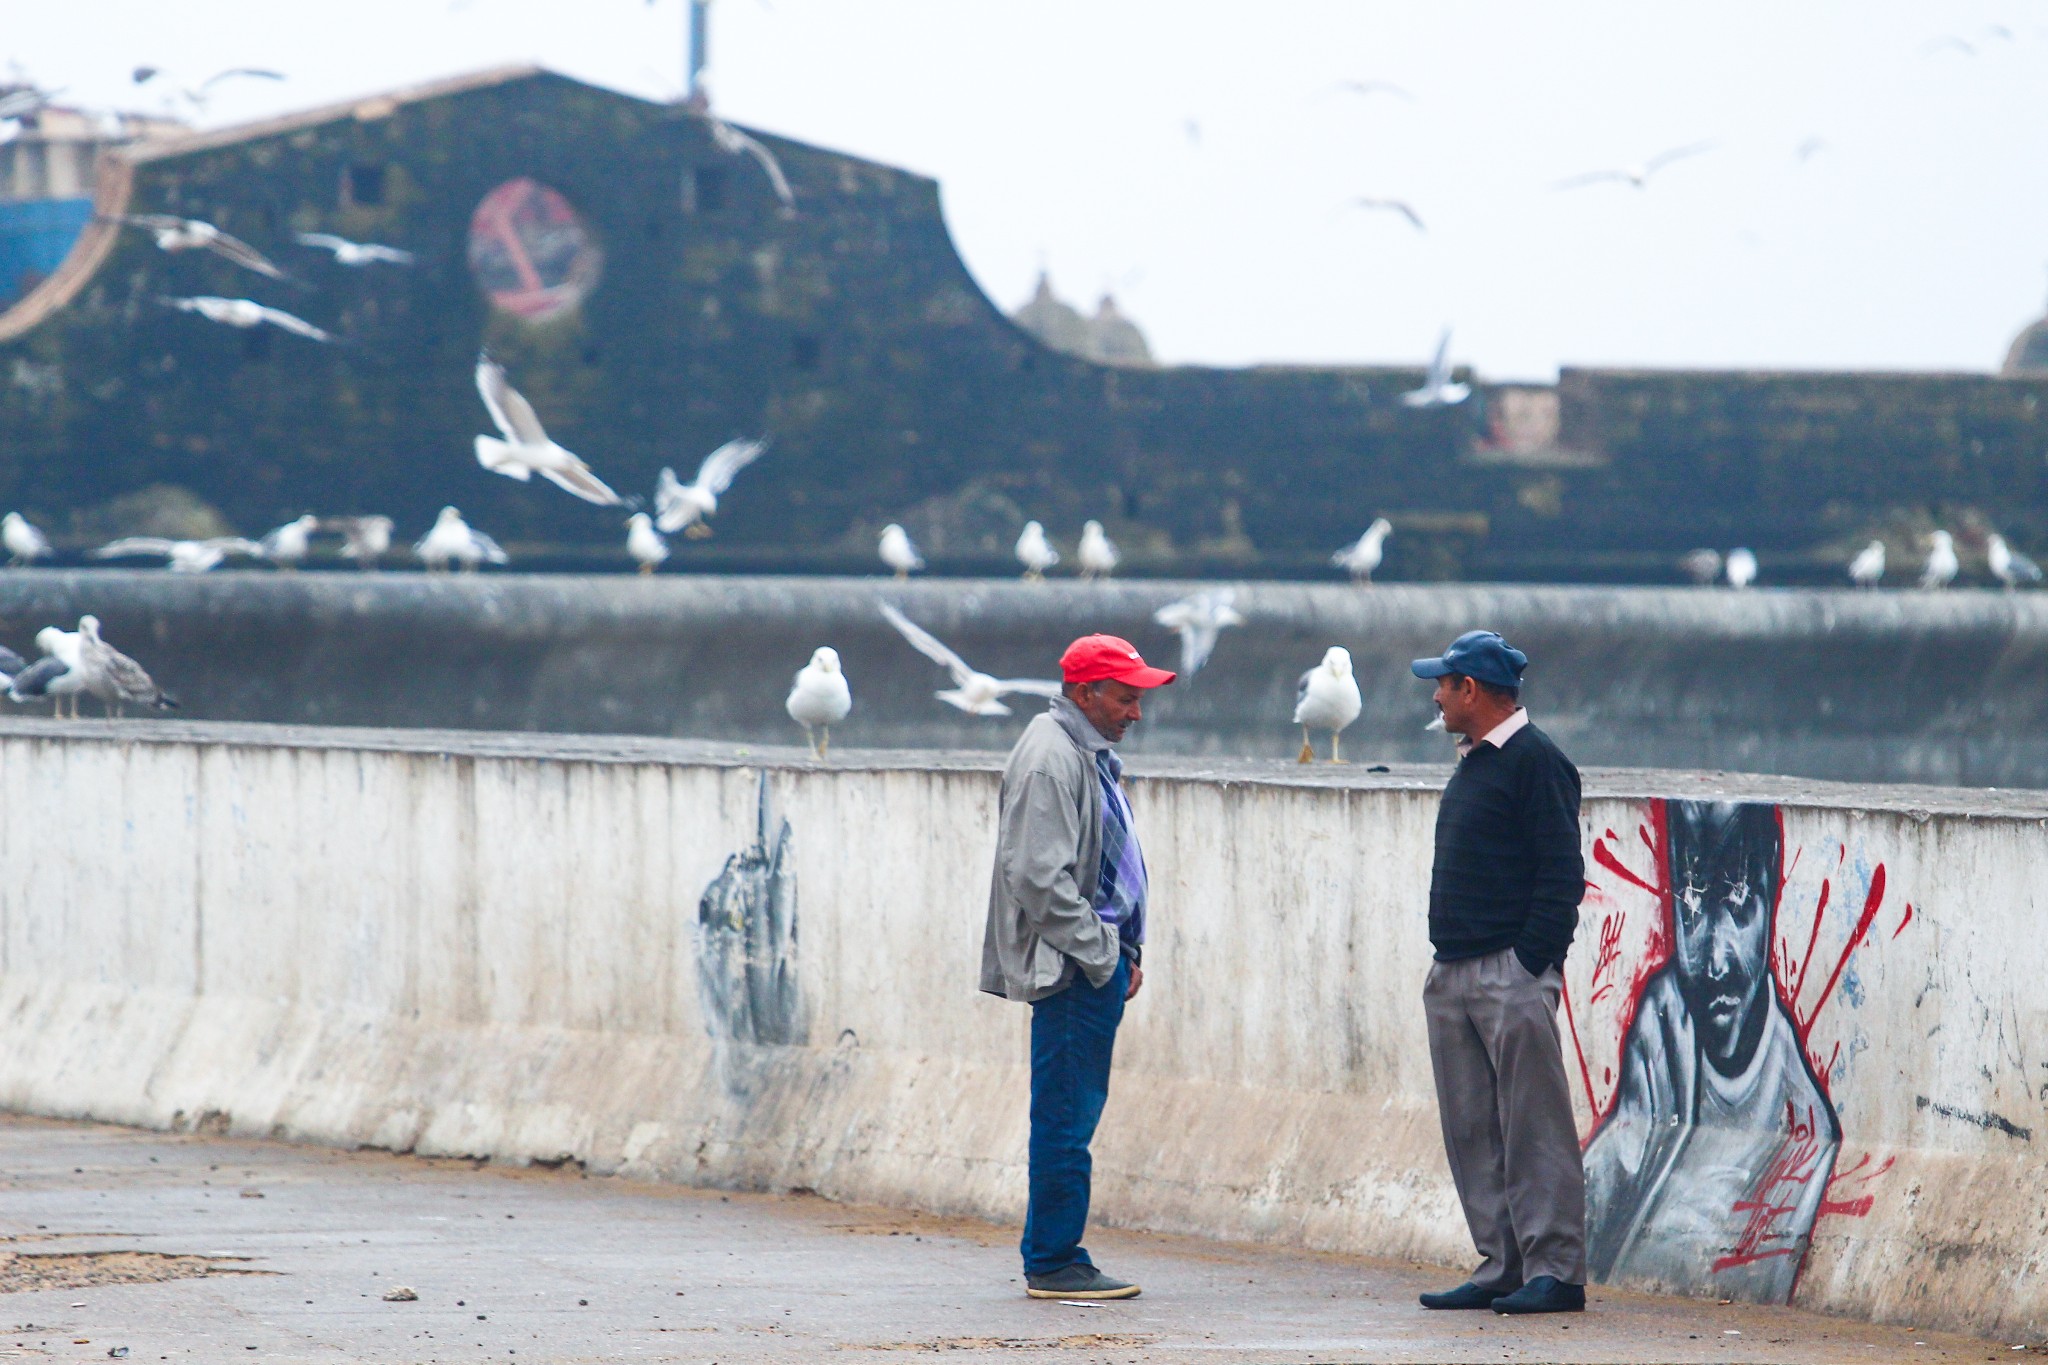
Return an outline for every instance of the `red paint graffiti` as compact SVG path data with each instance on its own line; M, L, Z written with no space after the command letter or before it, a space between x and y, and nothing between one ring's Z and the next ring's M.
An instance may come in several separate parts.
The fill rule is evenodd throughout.
M1789 1134L1762 1171L1750 1197L1735 1202L1732 1211L1745 1219L1732 1251L1716 1259L1711 1267L1716 1272L1776 1257L1801 1255L1804 1245L1801 1229L1781 1225L1781 1221L1797 1212L1804 1189L1812 1183L1828 1150L1820 1138L1815 1112L1809 1108L1802 1117L1788 1101L1786 1115Z
M1604 995L1611 994L1617 984L1611 973L1620 956L1620 939L1625 916L1617 912L1604 915L1600 928L1595 965L1592 977L1593 988L1590 999L1597 1003Z

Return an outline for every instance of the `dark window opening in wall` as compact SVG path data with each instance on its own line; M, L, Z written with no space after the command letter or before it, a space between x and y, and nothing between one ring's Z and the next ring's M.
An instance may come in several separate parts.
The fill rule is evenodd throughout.
M386 167L378 164L358 163L346 167L342 181L342 203L344 207L375 207L384 205L386 194Z
M686 183L689 210L696 213L719 213L726 207L728 177L724 167L700 167L694 169Z
M793 368L807 371L817 369L821 358L821 342L817 337L809 335L797 335L792 338L790 344L790 362Z

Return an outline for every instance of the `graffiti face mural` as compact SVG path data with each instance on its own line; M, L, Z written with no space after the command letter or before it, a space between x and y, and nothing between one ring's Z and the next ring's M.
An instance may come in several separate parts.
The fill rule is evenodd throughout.
M1871 928L1884 894L1884 869L1853 867L1843 846L1817 885L1790 887L1783 817L1771 804L1655 800L1630 841L1608 829L1594 843L1586 916L1600 923L1591 976L1570 984L1566 1016L1593 1125L1586 1143L1589 1266L1595 1278L1765 1301L1785 1302L1795 1289L1818 1218L1869 1211L1870 1203L1830 1197L1843 1178L1870 1179L1867 1161L1838 1173L1843 1128L1828 1087L1840 1046L1823 1061L1813 1049L1813 1025ZM1837 879L1862 883L1862 913L1837 930L1847 934L1836 963L1817 993L1806 990ZM1596 1058L1601 1037L1620 1040L1618 1057ZM1797 914L1804 952L1787 935L1786 914Z
M797 893L791 854L792 832L789 823L773 814L768 779L763 773L758 787L755 840L751 846L731 855L703 893L698 907L697 952L699 998L707 1026L715 1038L750 1044L801 1044L807 1041L807 1022L797 969Z

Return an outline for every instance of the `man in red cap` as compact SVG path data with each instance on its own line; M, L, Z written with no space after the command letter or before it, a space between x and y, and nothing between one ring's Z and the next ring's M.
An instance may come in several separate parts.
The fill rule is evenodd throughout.
M1147 877L1114 745L1140 717L1143 693L1175 681L1174 673L1150 667L1125 639L1093 634L1075 641L1062 655L1063 694L1029 724L1010 755L1001 786L998 842L984 945L981 990L1032 1005L1029 1200L1021 1247L1029 1295L1040 1298L1113 1299L1135 1297L1141 1289L1099 1272L1082 1246L1091 1190L1090 1144L1106 1101L1114 1041L1126 1002L1141 988Z

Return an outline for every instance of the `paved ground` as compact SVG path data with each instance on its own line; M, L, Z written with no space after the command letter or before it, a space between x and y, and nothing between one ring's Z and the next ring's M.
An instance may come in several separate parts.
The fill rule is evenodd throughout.
M952 1361L1167 1362L1513 1361L1804 1362L2014 1359L2008 1344L1865 1326L1805 1314L1599 1292L1583 1317L1512 1322L1489 1314L1424 1314L1413 1295L1447 1278L1426 1267L1124 1233L1091 1238L1098 1261L1147 1285L1143 1299L1107 1307L1036 1302L1021 1296L1012 1230L797 1198L717 1194L539 1171L15 1119L0 1119L0 1355L83 1361L489 1361L888 1362L942 1354ZM386 1301L401 1286L417 1300Z

